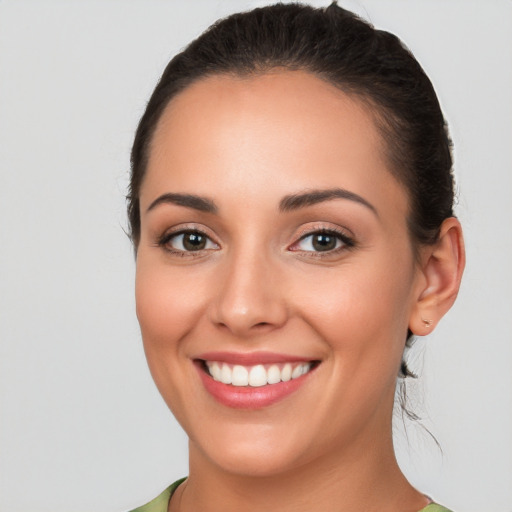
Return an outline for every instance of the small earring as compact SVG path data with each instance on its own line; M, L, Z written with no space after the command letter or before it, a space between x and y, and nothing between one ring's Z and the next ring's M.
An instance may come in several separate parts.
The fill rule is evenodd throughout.
M432 324L432 320L428 320L422 319L422 321L425 325L426 327L430 327Z

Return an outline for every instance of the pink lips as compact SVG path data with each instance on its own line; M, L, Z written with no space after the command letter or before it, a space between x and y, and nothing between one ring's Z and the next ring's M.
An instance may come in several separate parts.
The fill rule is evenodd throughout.
M306 362L310 360L303 357L267 352L238 353L230 352L208 352L198 355L196 359L200 359L210 361L219 361L231 364L238 364L248 366L259 364L274 364L290 362Z
M285 398L295 392L304 384L314 368L307 373L297 378L284 382L257 387L245 386L235 386L214 380L204 369L202 361L213 361L236 365L250 366L289 363L307 362L311 360L301 357L265 352L242 353L222 352L207 352L199 355L195 360L197 370L205 388L219 403L232 408L243 409L259 409L275 403Z

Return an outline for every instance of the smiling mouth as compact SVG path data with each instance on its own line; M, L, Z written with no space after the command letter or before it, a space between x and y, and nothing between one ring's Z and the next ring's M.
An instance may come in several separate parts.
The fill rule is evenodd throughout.
M217 361L200 360L203 371L213 378L217 382L235 387L259 387L278 384L282 382L287 382L298 378L308 373L316 367L321 361L295 362L290 362L270 364L259 364L248 366Z

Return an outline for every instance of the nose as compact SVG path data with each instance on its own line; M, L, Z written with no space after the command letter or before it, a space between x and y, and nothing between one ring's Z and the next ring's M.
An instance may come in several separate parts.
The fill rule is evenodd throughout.
M268 332L281 327L285 324L288 316L284 290L284 284L279 277L279 270L276 265L271 263L271 258L262 255L245 253L236 255L225 262L219 272L218 279L219 287L210 306L210 319L218 328L227 329L234 335L238 337L247 338Z

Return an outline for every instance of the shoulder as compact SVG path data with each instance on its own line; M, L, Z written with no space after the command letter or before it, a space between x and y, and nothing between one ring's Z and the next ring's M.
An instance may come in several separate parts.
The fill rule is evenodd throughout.
M159 495L154 499L144 505L132 510L131 512L167 512L170 499L172 495L176 489L186 478L182 478L171 485L167 488Z
M440 505L433 503L432 503L418 512L451 512L450 510Z

